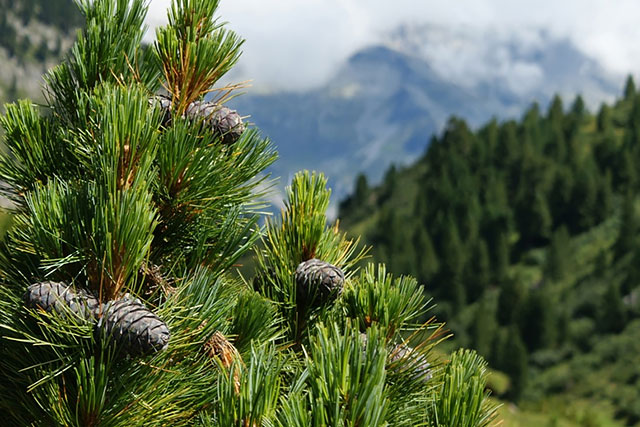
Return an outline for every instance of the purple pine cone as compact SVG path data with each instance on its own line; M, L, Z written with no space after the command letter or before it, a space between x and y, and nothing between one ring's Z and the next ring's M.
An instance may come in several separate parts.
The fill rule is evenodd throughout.
M432 376L430 365L423 354L420 354L411 347L404 344L398 344L389 355L389 360L390 364L400 370L411 370L415 373L414 378L416 379L420 379L425 382L430 380Z
M163 110L162 119L161 124L166 127L170 125L171 121L171 110L172 102L170 98L162 95L157 95L149 98L149 105L153 107L153 106L157 106Z
M344 281L344 273L338 267L323 261L316 259L310 259L299 264L296 270L295 275L298 291L298 295L304 300L313 300L317 297L322 302L327 302L332 300L342 293Z
M111 301L104 305L102 315L98 323L98 330L103 330L107 335L111 335L119 344L123 346L127 353L133 355L141 355L150 354L167 348L170 336L170 332L166 324L155 314L146 308L140 300L132 298L128 293L123 298Z
M187 107L186 116L191 119L202 119L212 129L214 133L221 135L223 144L231 144L238 140L245 130L245 127L241 117L236 111L214 103L202 101L194 101Z
M74 313L87 320L94 318L97 310L100 305L97 299L91 294L83 289L75 290L69 285L58 282L46 281L33 284L28 287L24 297L27 308L40 308L48 312L55 312L59 314L63 314L69 310Z

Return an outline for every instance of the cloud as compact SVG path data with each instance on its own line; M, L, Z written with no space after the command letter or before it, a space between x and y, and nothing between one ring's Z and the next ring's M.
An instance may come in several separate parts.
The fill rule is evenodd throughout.
M281 0L222 0L219 12L222 18L230 22L229 27L246 39L243 56L234 77L238 79L254 79L254 86L296 89L307 88L324 83L349 55L363 46L383 40L390 31L401 24L435 24L445 27L462 27L518 33L523 29L544 29L555 36L568 38L586 54L597 59L612 72L620 73L637 72L640 68L640 27L636 24L640 13L640 2L633 0L544 0L515 2L511 0L459 0L446 2L430 0ZM151 0L148 24L154 26L163 23L170 0ZM535 80L535 70L519 66L514 70Z

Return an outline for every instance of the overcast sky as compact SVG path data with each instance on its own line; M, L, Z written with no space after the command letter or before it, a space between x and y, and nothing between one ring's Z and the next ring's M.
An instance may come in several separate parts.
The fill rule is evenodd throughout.
M222 19L229 22L229 27L245 38L244 53L239 66L242 78L252 78L256 87L270 86L298 89L321 84L328 79L340 63L358 48L377 42L389 31L401 24L422 24L429 23L456 28L476 27L482 29L519 32L523 29L545 29L555 36L569 38L586 54L600 61L609 71L622 74L637 73L640 69L640 0L449 0L222 0L219 14ZM169 0L151 0L148 23L151 27L164 23Z

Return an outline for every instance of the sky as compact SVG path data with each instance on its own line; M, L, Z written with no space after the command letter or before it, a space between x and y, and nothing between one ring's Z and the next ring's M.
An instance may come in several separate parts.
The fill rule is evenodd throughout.
M222 0L219 10L220 19L229 22L228 27L246 39L241 60L236 68L234 78L253 80L253 86L258 88L300 90L315 87L327 82L345 60L358 49L384 40L389 32L403 24L416 25L431 24L446 28L464 28L468 31L496 31L508 35L534 30L544 30L556 37L569 39L584 53L597 60L608 71L621 75L640 72L640 1L634 0L438 0ZM151 0L147 24L152 28L165 22L169 0Z

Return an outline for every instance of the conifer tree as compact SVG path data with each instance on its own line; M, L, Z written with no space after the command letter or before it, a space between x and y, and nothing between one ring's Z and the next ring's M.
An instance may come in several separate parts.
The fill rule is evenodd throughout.
M623 303L618 283L613 282L608 285L603 297L603 300L598 314L599 326L604 332L617 333L621 331L626 324L627 315L627 311Z
M526 384L528 377L528 355L525 345L522 340L520 333L515 325L508 328L508 332L499 345L500 353L498 356L498 365L504 372L508 374L511 379L510 397L516 400L519 398Z
M466 266L465 277L465 282L468 288L469 299L474 301L481 297L484 292L488 287L491 279L491 268L488 248L486 242L480 238L473 244L470 259Z
M611 108L606 104L602 104L598 112L597 119L597 128L599 132L604 133L609 132L613 127L613 121L611 115Z
M329 193L324 175L304 172L293 177L281 217L260 226L261 197L267 183L264 171L277 157L271 143L255 129L247 129L240 115L224 106L235 86L215 86L239 59L242 40L215 18L219 0L173 0L167 26L158 29L153 47L141 48L146 5L143 0L80 0L86 23L67 59L46 75L46 105L40 108L26 99L7 106L2 122L7 150L0 156L0 177L8 186L2 188L15 205L13 225L0 246L0 417L9 425L132 426L151 425L284 426L489 425L496 409L487 399L485 363L473 352L456 352L449 363L439 364L430 351L441 335L440 325L425 321L428 302L422 285L409 276L394 277L381 265L357 269L366 252L326 221ZM254 251L256 270L252 281L235 275L232 267L247 252Z
M633 252L638 246L637 237L637 233L640 226L635 206L635 199L634 194L628 191L625 195L622 204L620 224L616 241L613 248L615 256L618 259L622 258Z
M433 245L432 240L426 228L420 224L418 224L413 231L413 241L415 257L415 266L416 276L422 281L426 283L438 272L440 265L438 257Z
M538 349L547 348L551 346L554 342L556 337L556 327L555 320L554 305L546 290L542 288L530 292L518 314L520 318L520 325L521 335L526 346L532 352Z
M493 345L494 335L497 328L497 323L495 317L495 307L493 310L492 308L486 299L482 299L476 309L474 315L474 319L471 331L471 335L473 347L480 354L487 358L490 358Z
M562 226L553 233L550 244L548 248L545 263L545 276L546 276L553 280L561 280L566 274L570 257L570 249L568 244L570 236L566 227Z
M624 99L629 101L633 100L636 94L636 86L632 75L628 75L626 81L624 89Z

